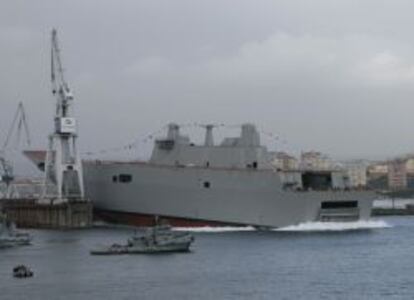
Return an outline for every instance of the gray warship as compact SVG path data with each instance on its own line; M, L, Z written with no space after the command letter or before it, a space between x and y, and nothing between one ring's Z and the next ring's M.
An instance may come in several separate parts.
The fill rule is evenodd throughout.
M266 147L260 144L260 136L254 125L250 124L241 125L241 136L226 138L218 145L214 145L213 126L206 126L205 142L201 146L191 142L189 137L181 134L179 125L170 123L166 137L155 140L153 151L149 161L128 161L90 160L83 163L86 196L93 201L96 212L102 217L110 221L146 226L153 223L154 216L160 216L174 226L195 226L250 225L262 228L282 227L306 222L321 221L348 221L365 220L370 218L375 193L367 190L353 190L348 187L346 177L341 170L278 170L270 163L269 154Z
M194 240L194 237L188 233L184 232L173 232L170 225L163 224L165 225L158 225L148 228L143 235L135 235L129 238L126 245L114 244L108 247L103 247L89 251L93 255L103 255L126 254L155 254L160 253L183 252L187 252L190 250L190 246Z

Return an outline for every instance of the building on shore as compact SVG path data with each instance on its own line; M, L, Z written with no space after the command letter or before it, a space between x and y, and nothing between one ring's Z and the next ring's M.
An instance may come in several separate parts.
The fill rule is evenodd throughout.
M414 188L414 156L410 155L397 158L383 162L378 162L370 165L367 169L367 185L372 188L378 189L391 190L403 190L409 188Z
M367 186L367 162L363 160L353 160L355 161L351 161L345 162L343 163L345 170L346 168L346 173L348 177L348 182L350 187L355 188L363 188Z
M297 158L285 152L275 152L271 154L272 158L271 159L273 166L275 166L277 170L293 170L298 169L298 167L299 163Z
M367 168L367 187L375 189L381 189L383 190L388 189L388 163L384 162L377 162L370 164Z
M414 155L408 155L406 159L406 175L407 179L406 186L408 189L414 189Z
M388 163L388 185L389 189L393 190L397 190L406 189L407 187L407 170L406 166L407 164L407 160L401 159L396 159L389 162Z
M273 165L279 170L298 170L296 169L319 171L324 171L343 168L339 164L335 162L328 156L320 152L314 151L310 151L306 152L302 152L299 159L292 155L285 152L273 152L271 155L271 160Z
M330 158L326 155L316 151L310 151L306 152L302 152L301 155L299 166L301 169L320 170L328 170L333 169L337 167Z

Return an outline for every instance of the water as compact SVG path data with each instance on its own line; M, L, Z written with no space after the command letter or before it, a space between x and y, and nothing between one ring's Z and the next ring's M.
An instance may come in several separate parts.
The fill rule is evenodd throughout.
M34 230L30 231L35 237L33 246L0 250L0 299L298 299L414 299L414 217L393 217L366 223L360 223L350 227L316 224L307 224L276 231L261 232L249 229L243 231L239 228L198 232L194 233L196 240L191 254L99 256L91 256L88 251L95 246L115 242L122 242L132 233L130 228L98 228L76 231L60 231ZM26 279L16 279L11 276L11 269L20 262L28 265L35 271L35 277Z

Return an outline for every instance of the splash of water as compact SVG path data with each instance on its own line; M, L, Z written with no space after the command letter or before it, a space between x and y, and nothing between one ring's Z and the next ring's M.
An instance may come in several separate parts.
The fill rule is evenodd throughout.
M289 226L280 228L272 229L272 231L291 232L306 232L341 231L358 230L375 229L388 228L393 227L382 220L370 220L368 221L344 222L313 222L303 223L296 225ZM186 231L190 232L211 233L233 232L237 232L256 231L257 229L251 226L239 227L223 226L225 227L214 227L207 226L203 227L176 227L172 229L175 231Z
M393 227L382 220L369 220L365 221L361 220L360 221L350 222L315 222L303 223L299 224L276 229L273 230L278 231L301 232L314 231L339 231L360 230L373 229L388 228Z

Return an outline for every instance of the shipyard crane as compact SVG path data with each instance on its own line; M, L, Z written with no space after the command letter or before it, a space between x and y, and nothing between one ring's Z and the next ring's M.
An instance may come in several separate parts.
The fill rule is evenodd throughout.
M10 198L12 195L12 184L14 180L14 175L12 163L7 159L7 153L10 149L10 144L14 134L16 137L15 145L16 147L19 145L23 129L26 137L26 144L30 147L31 142L29 129L23 103L19 102L17 109L10 127L7 133L6 138L0 151L0 172L1 192L3 197Z
M84 198L83 178L81 161L77 149L76 138L77 140L76 125L76 120L72 115L74 97L64 76L64 70L62 66L61 53L58 42L56 29L53 28L51 36L51 75L52 93L56 101L56 108L54 120L54 131L49 137L49 144L46 156L45 179L43 194L44 199L52 198L62 201L78 201ZM50 193L48 188L51 182L55 187L55 191Z

